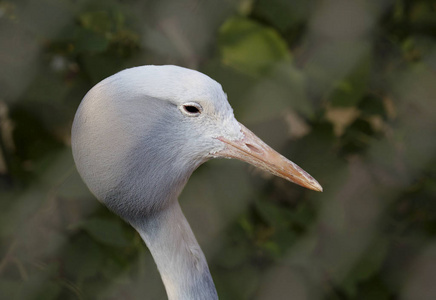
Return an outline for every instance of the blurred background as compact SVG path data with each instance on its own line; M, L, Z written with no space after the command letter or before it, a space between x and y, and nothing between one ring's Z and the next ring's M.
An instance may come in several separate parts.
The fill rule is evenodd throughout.
M150 254L137 233L92 196L75 170L70 147L70 130L75 111L86 92L99 81L127 67L149 64L174 64L200 70L221 83L238 119L274 148L312 174L324 188L324 193L316 193L258 171L238 161L213 160L200 167L194 174L180 197L181 205L205 253L221 299L436 299L436 2L428 0L329 1L287 0L141 0L0 0L0 299L166 299L165 290Z

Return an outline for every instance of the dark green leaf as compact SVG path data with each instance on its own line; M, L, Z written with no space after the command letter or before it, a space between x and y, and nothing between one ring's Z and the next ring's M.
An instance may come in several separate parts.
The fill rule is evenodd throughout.
M121 224L122 221L115 219L104 219L94 218L85 221L79 224L79 227L87 232L96 240L106 245L112 246L123 247L127 246L129 243L126 237L126 234Z
M75 46L75 50L77 53L88 52L94 53L103 52L107 49L109 45L109 40L103 35L86 29L82 29L78 31L76 39Z
M242 72L254 75L260 75L271 69L276 63L290 61L290 54L285 43L277 32L273 28L269 28L248 19L239 17L230 19L221 27L219 37L219 44L222 62Z

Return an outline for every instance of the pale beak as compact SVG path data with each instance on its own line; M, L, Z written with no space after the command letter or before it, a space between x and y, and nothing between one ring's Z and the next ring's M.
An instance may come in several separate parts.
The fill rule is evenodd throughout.
M225 143L225 148L217 153L214 154L219 157L231 158L235 158L253 165L270 173L309 189L316 191L323 191L321 185L310 175L297 165L274 150L265 143L258 137L239 122L243 138L238 140L229 140L223 137L218 137L219 140Z

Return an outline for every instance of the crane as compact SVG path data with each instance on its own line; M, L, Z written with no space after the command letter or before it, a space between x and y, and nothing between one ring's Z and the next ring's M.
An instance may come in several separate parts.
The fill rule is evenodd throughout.
M317 191L322 191L320 184L301 168L275 151L235 119L232 109L220 84L206 75L197 71L170 65L157 66L147 65L124 70L103 80L92 88L84 97L76 113L72 128L72 152L77 169L87 186L97 199L130 224L141 236L151 253L159 271L170 300L207 300L219 299L204 255L179 205L178 197L193 171L208 159L220 157L239 159L304 187Z

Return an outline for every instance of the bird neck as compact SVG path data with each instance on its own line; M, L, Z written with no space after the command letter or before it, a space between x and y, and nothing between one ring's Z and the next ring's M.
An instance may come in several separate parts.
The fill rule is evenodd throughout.
M216 291L205 257L185 217L177 200L175 200L163 210L159 211L137 223L133 225L147 245L156 263L164 283L169 300L197 300L206 299L211 300L218 299Z

